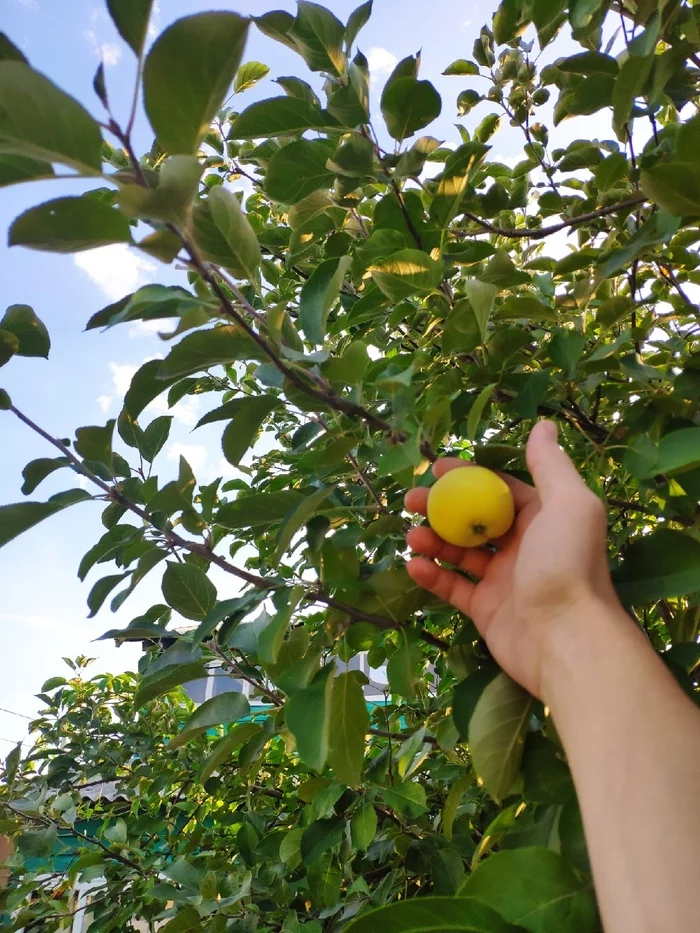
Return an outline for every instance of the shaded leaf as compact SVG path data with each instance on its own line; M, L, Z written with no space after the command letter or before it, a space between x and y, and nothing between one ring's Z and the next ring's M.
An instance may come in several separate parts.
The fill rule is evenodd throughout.
M327 316L330 310L337 299L345 276L352 261L350 256L343 256L336 259L330 259L320 263L302 287L299 308L299 320L309 342L318 345L324 342Z
M0 323L0 330L11 333L17 338L18 346L15 352L19 356L48 358L51 343L47 328L37 316L31 307L27 305L11 305L7 309Z
M626 604L641 605L670 597L683 596L700 591L700 542L684 533L667 528L658 528L652 533L632 540L625 552L623 561L613 572L613 580L620 599Z
M331 698L330 729L330 738L328 762L339 780L354 788L360 784L364 761L365 737L368 730L370 721L362 687L353 672L339 673L334 682Z
M422 129L438 117L441 111L441 98L431 82L418 80L410 75L388 82L381 98L381 108L389 133L394 139L401 141L414 134L417 130Z
M275 397L267 396L258 396L240 400L239 409L225 430L222 437L222 449L225 457L233 466L238 466L249 447L253 444L262 424L270 413L277 407L278 401Z
M250 706L245 696L239 692L229 691L213 697L201 704L185 724L180 733L170 740L167 747L171 750L178 748L208 729L233 722L248 716L250 712Z
M264 190L271 199L288 204L295 204L322 188L328 188L333 184L334 174L328 170L326 164L333 151L333 143L326 140L307 140L303 139L288 144L275 153L270 161L264 182Z
M120 35L137 56L141 55L146 37L153 0L107 0L107 6L111 17Z
M495 910L473 898L462 898L429 896L392 903L373 911L364 912L345 927L348 933L442 933L451 929L463 933L509 933L512 929Z
M183 376L221 364L228 364L237 360L260 359L262 352L247 334L237 325L222 325L212 328L198 331L183 338L158 365L158 379L162 380L162 390ZM133 409L129 405L129 410L133 413Z
M53 496L46 502L25 502L0 506L0 547L48 517L72 505L92 498L88 492L78 489L73 489Z
M331 11L318 4L304 0L299 0L297 7L297 16L287 32L287 36L292 39L311 71L321 71L339 75L343 74L346 62L342 47L345 30L343 25Z
M219 264L232 271L237 277L254 283L261 260L261 253L257 238L235 194L221 187L217 187L210 192L207 202L213 222L226 243L230 257L226 262L219 261Z
M82 173L92 175L99 174L102 166L102 140L99 127L82 105L59 89L49 80L21 61L0 61L0 153L25 157L43 162L58 162L70 165Z
M169 665L146 676L142 677L138 688L134 696L134 707L137 708L183 684L200 679L206 676L206 669L202 661L191 661L183 664Z
M192 564L169 562L162 579L162 590L166 603L186 618L197 620L202 620L214 606L217 598L216 588L204 571Z
M321 772L326 762L329 749L329 736L331 720L330 711L331 694L333 686L333 665L329 664L319 672L309 686L299 690L287 699L285 706L285 717L288 728L295 738L299 757L309 767Z
M131 229L127 219L116 209L96 198L84 197L65 197L46 202L23 213L11 224L8 236L9 246L20 245L34 249L58 252L75 252L116 243L127 243L131 241Z
M281 96L259 101L251 105L238 116L231 126L231 137L239 139L279 136L289 134L300 134L309 129L318 129L324 127L324 120L320 109L304 99L286 96Z
M352 843L355 848L363 852L368 849L375 836L377 831L378 821L377 814L373 803L366 799L353 813L350 823L350 830Z
M196 152L200 142L223 103L240 63L245 44L249 22L246 18L226 11L197 14L177 20L157 38L146 59L144 70L144 102L147 115L163 149L172 154L190 154Z
M481 862L462 887L459 894L477 899L495 909L509 922L534 933L546 933L558 929L579 933L596 933L600 929L595 902L590 882L580 880L559 854L551 850L537 847L527 847L519 849L498 852Z
M524 749L524 740L533 698L505 674L501 673L484 688L477 702L469 724L469 743L475 770L480 782L497 802L501 801L509 791L518 773Z

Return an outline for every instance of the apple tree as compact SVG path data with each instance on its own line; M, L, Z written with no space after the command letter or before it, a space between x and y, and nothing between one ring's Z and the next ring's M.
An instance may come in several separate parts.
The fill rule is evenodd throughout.
M405 489L431 483L430 463L446 452L526 479L523 444L535 418L556 418L566 450L608 509L610 558L618 594L689 694L697 695L700 607L700 323L698 312L700 217L700 11L689 3L604 0L504 0L464 58L445 64L455 97L443 102L416 54L398 62L373 113L362 37L372 0L342 22L327 8L301 0L295 15L277 10L249 19L232 12L201 13L174 22L145 50L151 0L107 1L110 14L134 57L136 89L156 138L144 155L133 149L134 114L114 114L101 67L92 114L41 74L8 37L0 36L0 184L27 183L62 171L95 182L91 191L38 204L11 223L10 245L68 253L121 242L182 271L181 285L148 285L85 317L89 330L163 318L164 354L135 373L118 417L61 440L19 399L0 391L0 407L46 440L46 455L24 467L23 501L0 507L0 545L66 507L95 510L95 543L77 563L81 580L90 574L89 613L121 608L146 575L162 578L162 600L109 637L156 644L173 637L178 652L146 650L138 674L91 678L80 669L44 686L35 748L7 759L0 830L17 842L5 905L12 929L57 930L71 909L72 882L99 877L91 930L124 930L135 915L171 931L508 931L591 933L600 930L577 802L563 750L546 709L498 670L470 620L415 588L404 571ZM162 395L170 407L194 394L207 406L200 424L216 424L235 477L202 484L183 457L174 476L161 456L173 419L149 414L149 404ZM13 305L0 321L0 363L18 366L22 356L49 357L48 327L29 305ZM253 28L299 55L299 75L279 76L272 95L248 104L245 95L270 69L245 57L246 35ZM179 688L214 665L251 685L262 711L234 692L192 708ZM360 654L389 677L385 701L368 706L353 659ZM498 130L521 134L521 159L509 166L493 155ZM426 135L444 107L459 117L452 141ZM116 799L85 800L81 785L115 780ZM69 867L37 869L59 843L70 848ZM42 499L40 483L60 470L67 490ZM579 50L560 57L562 35Z

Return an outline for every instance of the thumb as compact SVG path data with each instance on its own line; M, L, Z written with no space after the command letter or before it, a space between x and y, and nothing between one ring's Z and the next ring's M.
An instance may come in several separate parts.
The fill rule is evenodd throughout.
M549 498L559 489L581 485L583 481L567 454L559 447L557 426L552 420L544 420L535 424L528 439L526 450L527 465L534 480L535 485L543 500Z

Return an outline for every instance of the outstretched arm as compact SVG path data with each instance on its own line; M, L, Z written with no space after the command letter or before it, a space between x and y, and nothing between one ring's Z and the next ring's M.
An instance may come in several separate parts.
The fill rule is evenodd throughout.
M697 926L697 872L700 861L700 710L685 696L644 635L618 602L608 572L605 544L606 517L600 500L589 491L557 442L555 424L543 421L533 429L526 455L536 488L506 477L515 497L518 514L514 527L499 543L495 554L486 549L458 549L442 541L426 526L410 530L407 542L418 555L407 565L413 579L470 616L505 671L549 705L566 750L579 798L599 904L607 933L686 933ZM424 514L428 491L416 488L406 496L407 508ZM434 465L437 476L453 468L469 468L462 460L443 460ZM475 584L441 564L447 563L467 571L480 581Z

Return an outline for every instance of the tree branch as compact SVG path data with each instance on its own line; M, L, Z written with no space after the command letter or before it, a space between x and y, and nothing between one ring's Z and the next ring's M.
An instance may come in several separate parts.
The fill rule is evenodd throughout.
M647 200L645 195L640 194L613 205L579 215L548 227L538 228L509 229L497 227L466 211L463 215L486 231L495 235L511 238L543 239L558 232L637 206ZM464 236L472 235L462 230L457 230L453 233Z
M119 503L157 529L169 546L181 548L214 564L227 573L236 577L257 588L269 591L287 587L287 583L266 578L237 567L213 551L204 544L186 539L173 530L162 531L155 526L148 512L123 495L117 487L110 486L91 471L59 440L49 434L13 405L8 409L30 428L55 447L75 466L77 471L99 487L110 500ZM321 603L345 613L354 621L367 621L384 630L403 630L403 624L348 605L327 594L323 589L317 587L309 589L304 598L309 601ZM421 630L417 636L427 643L444 650L449 649L449 644L428 632Z
M392 739L396 739L400 741L405 741L413 737L414 733L401 733L393 732L389 730L385 730L370 728L368 731L370 735ZM438 740L434 737L425 735L423 739L425 743L435 746L438 744Z

